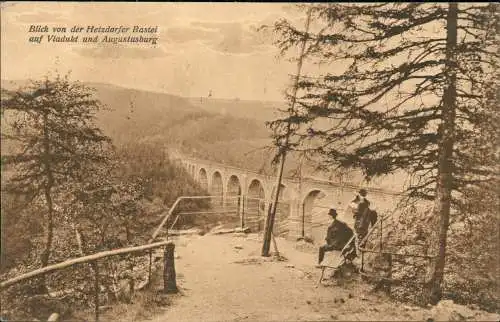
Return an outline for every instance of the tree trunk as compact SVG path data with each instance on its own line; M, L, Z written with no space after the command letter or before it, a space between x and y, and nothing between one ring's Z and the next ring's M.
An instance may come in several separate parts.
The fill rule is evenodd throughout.
M52 247L53 235L53 207L52 200L50 192L50 188L45 188L45 195L47 202L47 206L48 210L46 239L45 248L41 254L41 267L46 267L49 263L50 252ZM44 274L41 279L41 283L38 290L39 293L44 293L48 292L46 284L46 278Z
M53 238L53 231L54 227L53 216L53 205L50 190L50 188L45 188L45 196L47 203L48 216L47 219L47 227L46 240L45 249L42 254L41 259L42 267L48 266L48 263L52 246Z
M45 248L41 255L41 266L44 267L48 266L53 240L53 232L54 228L53 215L54 210L52 196L51 192L54 182L53 175L51 167L50 148L50 143L48 129L48 113L44 113L44 139L43 143L44 147L44 157L45 173L47 181L44 188L44 193L46 201L47 209L47 222L46 241ZM45 279L45 275L42 279L43 284L41 286L43 290L47 291Z
M269 256L269 252L275 217L279 196L286 157L287 150L289 147L289 139L291 131L291 124L289 120L287 127L283 145L279 147L280 159L280 164L278 169L277 180L275 191L274 201L268 209L265 225L265 228L263 244L261 255L265 257ZM299 57L297 67L297 74L296 72L290 111L290 116L292 116L295 110L295 106L298 89L298 84L300 77L303 62L305 55L305 49L307 37L304 37L301 46L300 56ZM308 35L312 11L308 8L305 31Z
M443 280L446 255L447 234L449 223L453 177L453 165L452 156L455 138L454 134L456 107L456 56L457 34L457 18L458 12L457 3L450 3L447 18L447 41L445 71L447 84L443 96L443 101L441 131L441 138L438 157L438 176L436 196L434 208L434 214L439 220L439 226L437 240L437 257L432 268L432 276L428 286L429 295L428 299L431 304L435 304L441 299L442 293L441 285Z

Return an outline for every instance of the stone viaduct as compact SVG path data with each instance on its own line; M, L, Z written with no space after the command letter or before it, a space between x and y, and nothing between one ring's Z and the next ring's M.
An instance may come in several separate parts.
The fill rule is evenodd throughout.
M331 220L327 214L329 208L336 208L340 219L353 226L352 210L348 206L361 186L307 177L308 178L283 178L282 185L276 225L286 222L287 228L287 238L309 237L314 243L323 243L325 231ZM178 154L172 155L177 162L183 165L187 171L210 195L219 196L224 200L230 197L237 197L248 202L259 202L258 217L262 222L265 217L267 206L271 201L277 177L260 174L256 172L210 161L193 158ZM399 193L372 187L363 186L368 192L368 199L381 215L392 210L396 205Z

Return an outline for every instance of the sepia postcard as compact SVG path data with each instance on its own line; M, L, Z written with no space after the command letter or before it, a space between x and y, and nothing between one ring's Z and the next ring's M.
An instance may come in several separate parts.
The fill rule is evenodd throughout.
M498 123L500 6L495 3L429 3L85 2L1 1L1 226L0 279L1 321L496 321L500 319L498 248L500 244Z

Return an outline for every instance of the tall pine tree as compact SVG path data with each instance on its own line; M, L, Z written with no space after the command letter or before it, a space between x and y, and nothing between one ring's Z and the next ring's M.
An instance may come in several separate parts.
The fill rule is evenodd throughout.
M308 40L307 54L310 62L319 63L320 72L304 76L299 83L301 97L296 100L301 107L297 113L270 122L277 143L286 135L285 126L292 122L293 133L288 148L318 156L321 168L360 168L367 179L401 170L406 171L412 179L407 188L407 196L434 200L434 214L438 223L435 233L436 260L433 264L432 275L428 282L430 301L435 304L441 297L441 285L444 273L447 235L451 211L457 206L465 188L498 179L494 157L478 162L478 150L484 150L486 146L479 138L484 128L491 124L491 89L498 90L497 68L499 55L498 50L499 13L497 4L466 4L385 3L381 4L314 4L313 9L317 32L304 33L287 20L276 21L273 29L278 35L277 44L283 53L295 48L305 36ZM320 119L331 119L330 127L316 126Z
M2 129L2 139L11 141L11 151L2 156L4 169L7 174L7 182L2 188L10 193L28 196L28 202L41 202L46 210L45 222L45 245L41 257L42 268L48 265L53 242L56 208L54 200L63 187L71 187L72 183L80 183L98 167L106 165L108 161L110 141L94 124L95 113L101 108L100 102L94 98L91 90L82 84L69 81L68 76L62 77L58 75L53 79L47 78L41 81L33 81L27 87L14 91L3 91L1 105L4 125Z

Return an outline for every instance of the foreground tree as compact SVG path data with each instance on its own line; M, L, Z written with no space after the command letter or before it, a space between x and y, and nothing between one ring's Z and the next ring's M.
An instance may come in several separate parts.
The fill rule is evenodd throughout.
M312 6L317 31L305 33L285 20L278 21L273 27L279 36L277 43L283 53L295 48L305 36L309 42L306 51L310 61L321 64L325 73L320 72L303 77L299 84L300 97L296 101L302 107L287 116L269 123L275 134L275 142L282 142L292 124L292 138L280 151L295 150L319 157L320 167L330 169L338 167L361 169L367 179L403 170L410 174L412 179L407 188L408 196L434 200L434 214L437 221L435 236L436 258L428 285L430 302L435 304L441 297L441 285L444 273L448 227L451 214L465 188L493 180L498 172L495 163L498 158L478 160L479 154L474 150L486 148L476 139L491 122L491 94L498 90L497 68L498 64L498 4L442 4L399 3L395 4L320 4ZM334 125L325 127L317 124L320 119L330 119Z
M5 124L2 128L2 139L12 141L10 153L2 156L9 182L2 188L10 193L27 195L31 203L41 201L46 209L45 224L46 238L44 250L41 255L42 268L48 265L53 242L54 223L56 210L54 201L58 193L71 187L72 183L83 182L89 173L108 162L107 151L110 141L93 123L95 114L101 107L99 101L93 98L90 89L79 83L70 82L67 77L56 76L53 80L47 78L42 81L32 81L30 85L16 91L2 91L2 112Z

